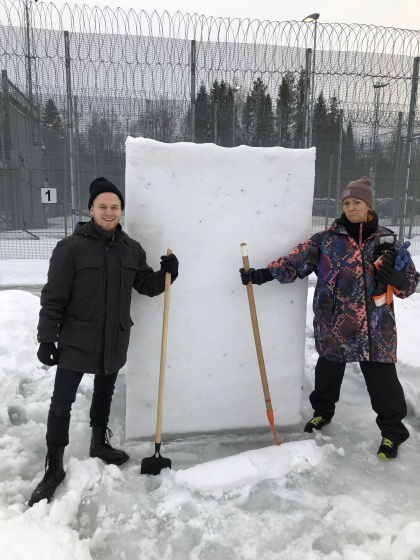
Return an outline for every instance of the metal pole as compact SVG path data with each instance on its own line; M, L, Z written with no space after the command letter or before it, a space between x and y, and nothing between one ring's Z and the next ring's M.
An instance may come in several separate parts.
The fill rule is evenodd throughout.
M28 0L26 0L25 3L26 32L27 52L27 83L28 93L30 108L30 117L31 125L32 141L35 145L36 141L34 115L33 91L32 86L32 67L31 58L32 60L30 45L31 47L30 26L30 15L28 5Z
M328 182L327 203L326 207L325 226L325 230L328 226L329 214L330 203L331 189L332 178L333 164L334 157L331 153L330 157L329 174Z
M278 146L282 146L282 107L280 103L278 103L277 108L277 120L278 140Z
M309 89L310 81L309 76L311 64L311 58L312 50L308 48L306 51L305 77L304 88L303 118L303 124L301 146L303 148L309 147L308 131L308 127L309 97Z
M191 102L191 116L190 114L191 122L190 121L191 128L191 142L195 142L195 102L196 80L196 40L192 40L191 43L191 90L190 94Z
M66 71L67 93L68 121L69 145L70 176L71 206L71 213L72 229L74 230L76 224L75 219L75 204L74 181L74 165L73 142L73 119L72 98L71 83L70 60L70 55L69 32L64 30L65 48L65 59Z
M374 196L376 189L376 178L377 162L379 150L378 134L379 116L380 94L380 90L390 84L388 83L383 84L379 82L373 85L375 96L375 107L374 130L373 138L372 161L372 165L370 171L370 175Z
M418 199L419 189L419 181L417 180L414 185L411 208L410 217L409 231L407 236L410 240L412 238L412 234L413 226L415 221L415 217L417 209L418 203L417 204ZM418 161L419 151L419 146L417 143L417 153L414 161ZM414 140L414 135L413 138Z
M400 203L399 194L401 158L402 138L402 129L403 113L401 110L398 114L397 136L395 154L394 175L393 212L392 220L393 219L393 224L397 225L398 216L400 215L399 206Z
M232 147L235 147L235 98L233 95L232 114Z
M412 84L410 106L409 116L407 128L407 134L405 158L404 166L405 172L405 183L403 203L401 209L399 229L399 238L400 242L404 242L404 222L407 206L409 187L410 172L413 132L415 117L419 71L419 65L420 57L414 57L413 69Z
M337 180L336 197L336 214L338 217L339 207L339 202L341 187L340 189L341 177L342 151L343 139L344 115L343 109L341 108L339 119L339 142L338 149L337 172L337 177L336 182Z
M77 101L77 97L75 94L73 98L74 102L74 109L75 137L75 180L76 178L75 184L77 196L78 218L80 222L82 219L82 204L81 195L80 172L80 150L79 127L79 117Z
M311 92L311 102L310 115L309 130L308 147L312 146L313 125L314 109L315 100L314 99L314 94L315 72L316 49L317 27L317 19L315 19L314 24L314 42L312 63Z
M217 146L217 102L214 102L214 142Z

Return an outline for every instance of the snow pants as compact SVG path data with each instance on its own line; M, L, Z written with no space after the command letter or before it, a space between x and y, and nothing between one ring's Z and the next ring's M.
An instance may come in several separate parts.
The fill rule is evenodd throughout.
M46 440L48 446L59 447L68 445L69 441L69 429L72 405L75 402L77 390L84 373L77 372L57 367L53 394L48 415ZM90 411L90 426L103 426L107 427L115 384L118 372L108 375L95 375L92 401Z
M397 375L395 363L367 362L359 362L371 401L372 408L377 415L376 422L381 432L382 437L387 438L399 444L403 443L409 436L409 432L402 422L407 413L407 408L403 390ZM335 405L339 400L341 386L345 371L346 363L330 361L320 356L315 369L315 389L310 395L309 399L314 410L314 416L321 416L328 421L333 417L335 410Z

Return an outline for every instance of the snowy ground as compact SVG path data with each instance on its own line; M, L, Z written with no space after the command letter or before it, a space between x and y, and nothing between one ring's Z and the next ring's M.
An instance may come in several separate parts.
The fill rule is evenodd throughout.
M132 459L120 468L88 458L90 431L88 417L93 378L84 376L73 411L69 446L64 457L68 472L52 504L40 503L29 509L26 502L44 470L46 417L53 384L54 368L47 369L36 361L36 328L40 297L22 289L0 291L0 356L0 547L2 560L50 559L59 560L197 560L413 560L420 559L420 344L420 293L396 305L399 336L398 371L410 406L406 424L412 436L401 448L397 461L383 462L375 456L380 441L363 378L357 365L348 366L336 415L332 423L315 437L304 436L300 428L294 433L278 433L283 445L275 447L269 429L251 433L194 436L172 441L163 441L162 454L172 460L172 468L157 477L140 476L140 460L153 454L153 442L124 442L125 396L125 372L119 376L112 414L113 444L123 444ZM314 348L311 305L313 290L309 289L306 335L306 362L303 391L302 421L311 416L308 395L313 385L313 372L317 357ZM15 270L15 284L22 286L43 275L41 261L21 261L22 271ZM9 287L7 266L3 260L1 284ZM264 406L262 395L256 395L256 406ZM283 405L275 402L274 411Z

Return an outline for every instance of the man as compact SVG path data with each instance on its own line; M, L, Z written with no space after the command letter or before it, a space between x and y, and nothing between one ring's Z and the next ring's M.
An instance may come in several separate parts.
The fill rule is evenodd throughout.
M161 256L161 269L156 272L147 264L145 252L139 243L128 236L119 224L124 205L123 195L115 185L102 176L91 182L88 206L92 218L90 222L78 223L73 234L58 243L51 257L47 282L41 293L41 308L38 329L38 359L47 366L58 365L48 418L46 439L47 449L45 476L35 489L29 501L30 506L43 499L51 500L57 487L64 478L63 459L65 447L69 442L69 426L71 409L76 397L77 388L85 372L94 374L94 385L90 415L90 425L92 429L90 456L99 458L108 464L122 465L130 458L126 453L111 446L109 440L112 434L107 426L117 373L126 362L131 326L130 308L132 287L140 294L152 297L164 293L165 273L170 272L173 281L178 276L178 261L174 254Z

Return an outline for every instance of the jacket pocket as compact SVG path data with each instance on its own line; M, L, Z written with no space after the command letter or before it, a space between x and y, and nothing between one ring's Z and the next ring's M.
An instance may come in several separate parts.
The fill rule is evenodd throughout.
M94 292L105 287L105 264L101 259L93 258L91 254L87 254L80 258L77 264L76 274L74 282L77 288L82 289L87 292Z
M120 284L121 288L125 288L131 290L134 284L136 274L138 270L137 264L135 263L130 255L122 255L121 260L121 273Z
M100 323L80 320L76 319L72 317L68 317L65 321L59 336L59 342L58 340L59 349L76 354L83 357L92 359L96 356L97 347L98 333L100 329Z
M130 338L131 328L134 324L130 316L120 319L120 324L118 330L117 346L116 351L116 355L121 356L126 356L128 348Z

